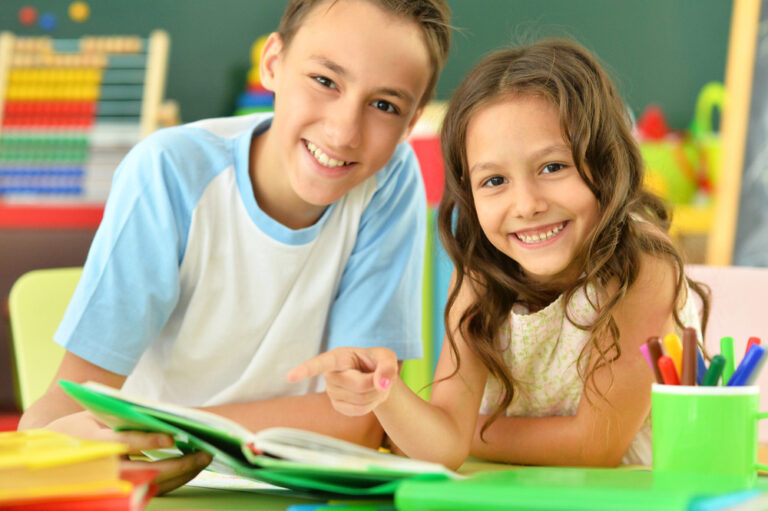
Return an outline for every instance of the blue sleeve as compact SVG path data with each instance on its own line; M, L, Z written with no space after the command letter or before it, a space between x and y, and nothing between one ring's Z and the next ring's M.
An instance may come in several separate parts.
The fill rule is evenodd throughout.
M357 241L342 276L339 289L330 314L328 336L328 349L343 346L385 346L396 352L400 360L422 357L421 325L423 264L426 227L426 201L424 188L417 160L410 146L401 143L389 165L377 174L377 189L361 218Z
M192 172L185 168L185 161L205 161L200 151L179 128L156 133L138 144L124 159L116 171L102 221L90 249L80 281L54 338L56 342L74 354L110 371L125 375L131 371L147 346L162 328L177 302L179 294L179 266L184 254L192 211L210 176Z

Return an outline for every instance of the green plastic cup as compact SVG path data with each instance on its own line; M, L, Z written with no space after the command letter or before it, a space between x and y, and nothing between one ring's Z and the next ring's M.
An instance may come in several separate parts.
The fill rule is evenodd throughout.
M758 435L758 419L768 418L768 413L759 413L759 386L717 387L697 386L665 385L653 383L652 395L653 471L675 473L712 474L743 477L745 481L754 480L757 470L768 470L768 465L757 464Z

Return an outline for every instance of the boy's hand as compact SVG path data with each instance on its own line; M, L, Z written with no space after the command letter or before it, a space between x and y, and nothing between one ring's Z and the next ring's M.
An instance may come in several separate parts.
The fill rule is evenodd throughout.
M334 408L341 413L350 416L361 416L370 412L387 399L394 379L398 377L398 361L394 352L386 348L362 348L344 347L331 350L306 361L289 372L286 377L289 382L296 382L322 374L326 382L326 392L330 399Z
M116 432L104 426L89 412L84 411L62 417L50 423L46 428L81 438L122 443L128 446L129 455L140 454L144 451L172 447L174 443L172 438L166 434L135 431L128 431ZM130 460L126 457L121 463L120 470L148 468L159 471L153 482L158 485L158 495L167 492L181 486L192 479L211 462L211 456L203 452L197 452L188 455L157 461Z

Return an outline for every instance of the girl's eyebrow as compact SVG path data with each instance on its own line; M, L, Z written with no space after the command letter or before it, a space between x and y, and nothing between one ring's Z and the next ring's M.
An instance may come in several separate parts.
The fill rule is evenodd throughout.
M314 55L309 57L310 59L327 68L341 77L349 80L351 76L349 72L346 68L334 61L322 56ZM414 102L413 96L407 90L388 87L381 87L375 90L377 93L402 99L410 104Z
M534 151L530 156L535 159L543 157L553 153L567 153L569 156L571 153L571 149L569 145L563 144L552 144L552 145L544 147L541 149Z

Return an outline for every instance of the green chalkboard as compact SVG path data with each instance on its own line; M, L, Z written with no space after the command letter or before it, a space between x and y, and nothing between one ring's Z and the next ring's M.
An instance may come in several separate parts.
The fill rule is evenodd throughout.
M448 0L454 12L454 25L462 30L455 35L452 53L438 87L438 99L447 99L462 77L479 57L496 47L552 35L573 37L596 53L609 69L630 107L638 114L650 103L660 104L673 128L685 128L690 121L698 91L709 80L723 80L732 0ZM9 30L18 35L49 35L66 38L88 35L126 34L147 36L153 29L162 28L171 34L171 51L166 96L179 102L183 121L231 114L234 110L236 96L243 90L250 61L250 45L261 35L275 29L286 0L89 0L91 16L81 24L70 20L66 11L71 2L63 0L1 0L0 5L0 30ZM19 21L18 12L24 6L34 7L40 13L51 13L57 20L56 27L47 32L37 25L25 26Z

